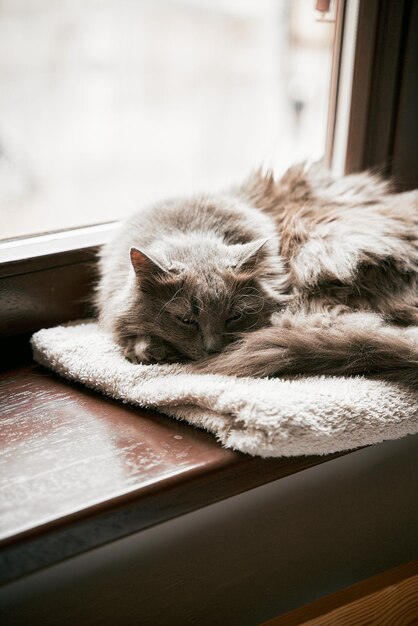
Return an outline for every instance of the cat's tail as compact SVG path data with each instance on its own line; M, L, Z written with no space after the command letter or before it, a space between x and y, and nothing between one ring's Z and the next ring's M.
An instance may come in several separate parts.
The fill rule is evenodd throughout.
M400 382L418 389L418 327L403 328L374 324L369 328L353 315L346 315L344 321L337 317L332 324L317 324L317 319L310 325L308 316L297 323L271 327L258 330L243 336L238 342L229 346L226 351L197 365L199 371L243 377L263 377L293 374L326 375L371 375L382 379Z

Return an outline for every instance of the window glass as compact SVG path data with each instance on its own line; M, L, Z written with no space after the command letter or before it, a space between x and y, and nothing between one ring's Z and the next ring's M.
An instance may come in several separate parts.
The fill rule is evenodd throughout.
M8 238L121 219L141 205L168 196L220 189L243 178L252 169L263 163L274 164L278 172L297 159L320 157L324 151L333 30L333 24L319 21L312 0L89 0L2 0L0 7L0 196L1 238Z

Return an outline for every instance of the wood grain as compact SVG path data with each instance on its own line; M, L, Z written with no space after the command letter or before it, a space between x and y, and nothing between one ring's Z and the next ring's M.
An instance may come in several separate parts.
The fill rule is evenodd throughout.
M70 514L93 506L99 502L113 499L150 486L176 474L184 473L209 464L213 465L234 457L234 453L222 450L212 438L184 426L155 414L129 408L66 383L41 368L30 367L5 377L0 384L1 422L1 480L2 503L0 525L0 539L15 538L24 532Z
M0 579L8 580L106 542L322 462L337 456L265 460L224 449L209 434L164 416L114 401L78 385L68 383L35 364L4 373L0 378L0 484L1 494L0 517L0 546L4 546L0 559Z
M418 624L418 560L411 562L365 580L357 584L279 617L266 622L261 626L402 626L413 626Z

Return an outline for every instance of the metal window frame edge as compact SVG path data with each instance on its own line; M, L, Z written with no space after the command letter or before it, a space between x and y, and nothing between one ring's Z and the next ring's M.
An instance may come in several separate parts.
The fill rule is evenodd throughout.
M329 112L328 119L326 150L326 164L336 176L344 175L347 171L347 154L350 126L350 115L351 109L357 38L360 0L338 0L334 45L333 63L331 79Z

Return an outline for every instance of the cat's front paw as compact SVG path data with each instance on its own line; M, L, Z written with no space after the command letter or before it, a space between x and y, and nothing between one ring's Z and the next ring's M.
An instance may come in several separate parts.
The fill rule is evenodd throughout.
M123 353L126 358L133 363L151 364L173 362L177 360L176 356L170 346L160 339L156 337L137 336L126 338Z
M125 339L123 346L123 356L133 363L148 363L148 351L150 343L149 338L142 336L133 336Z

